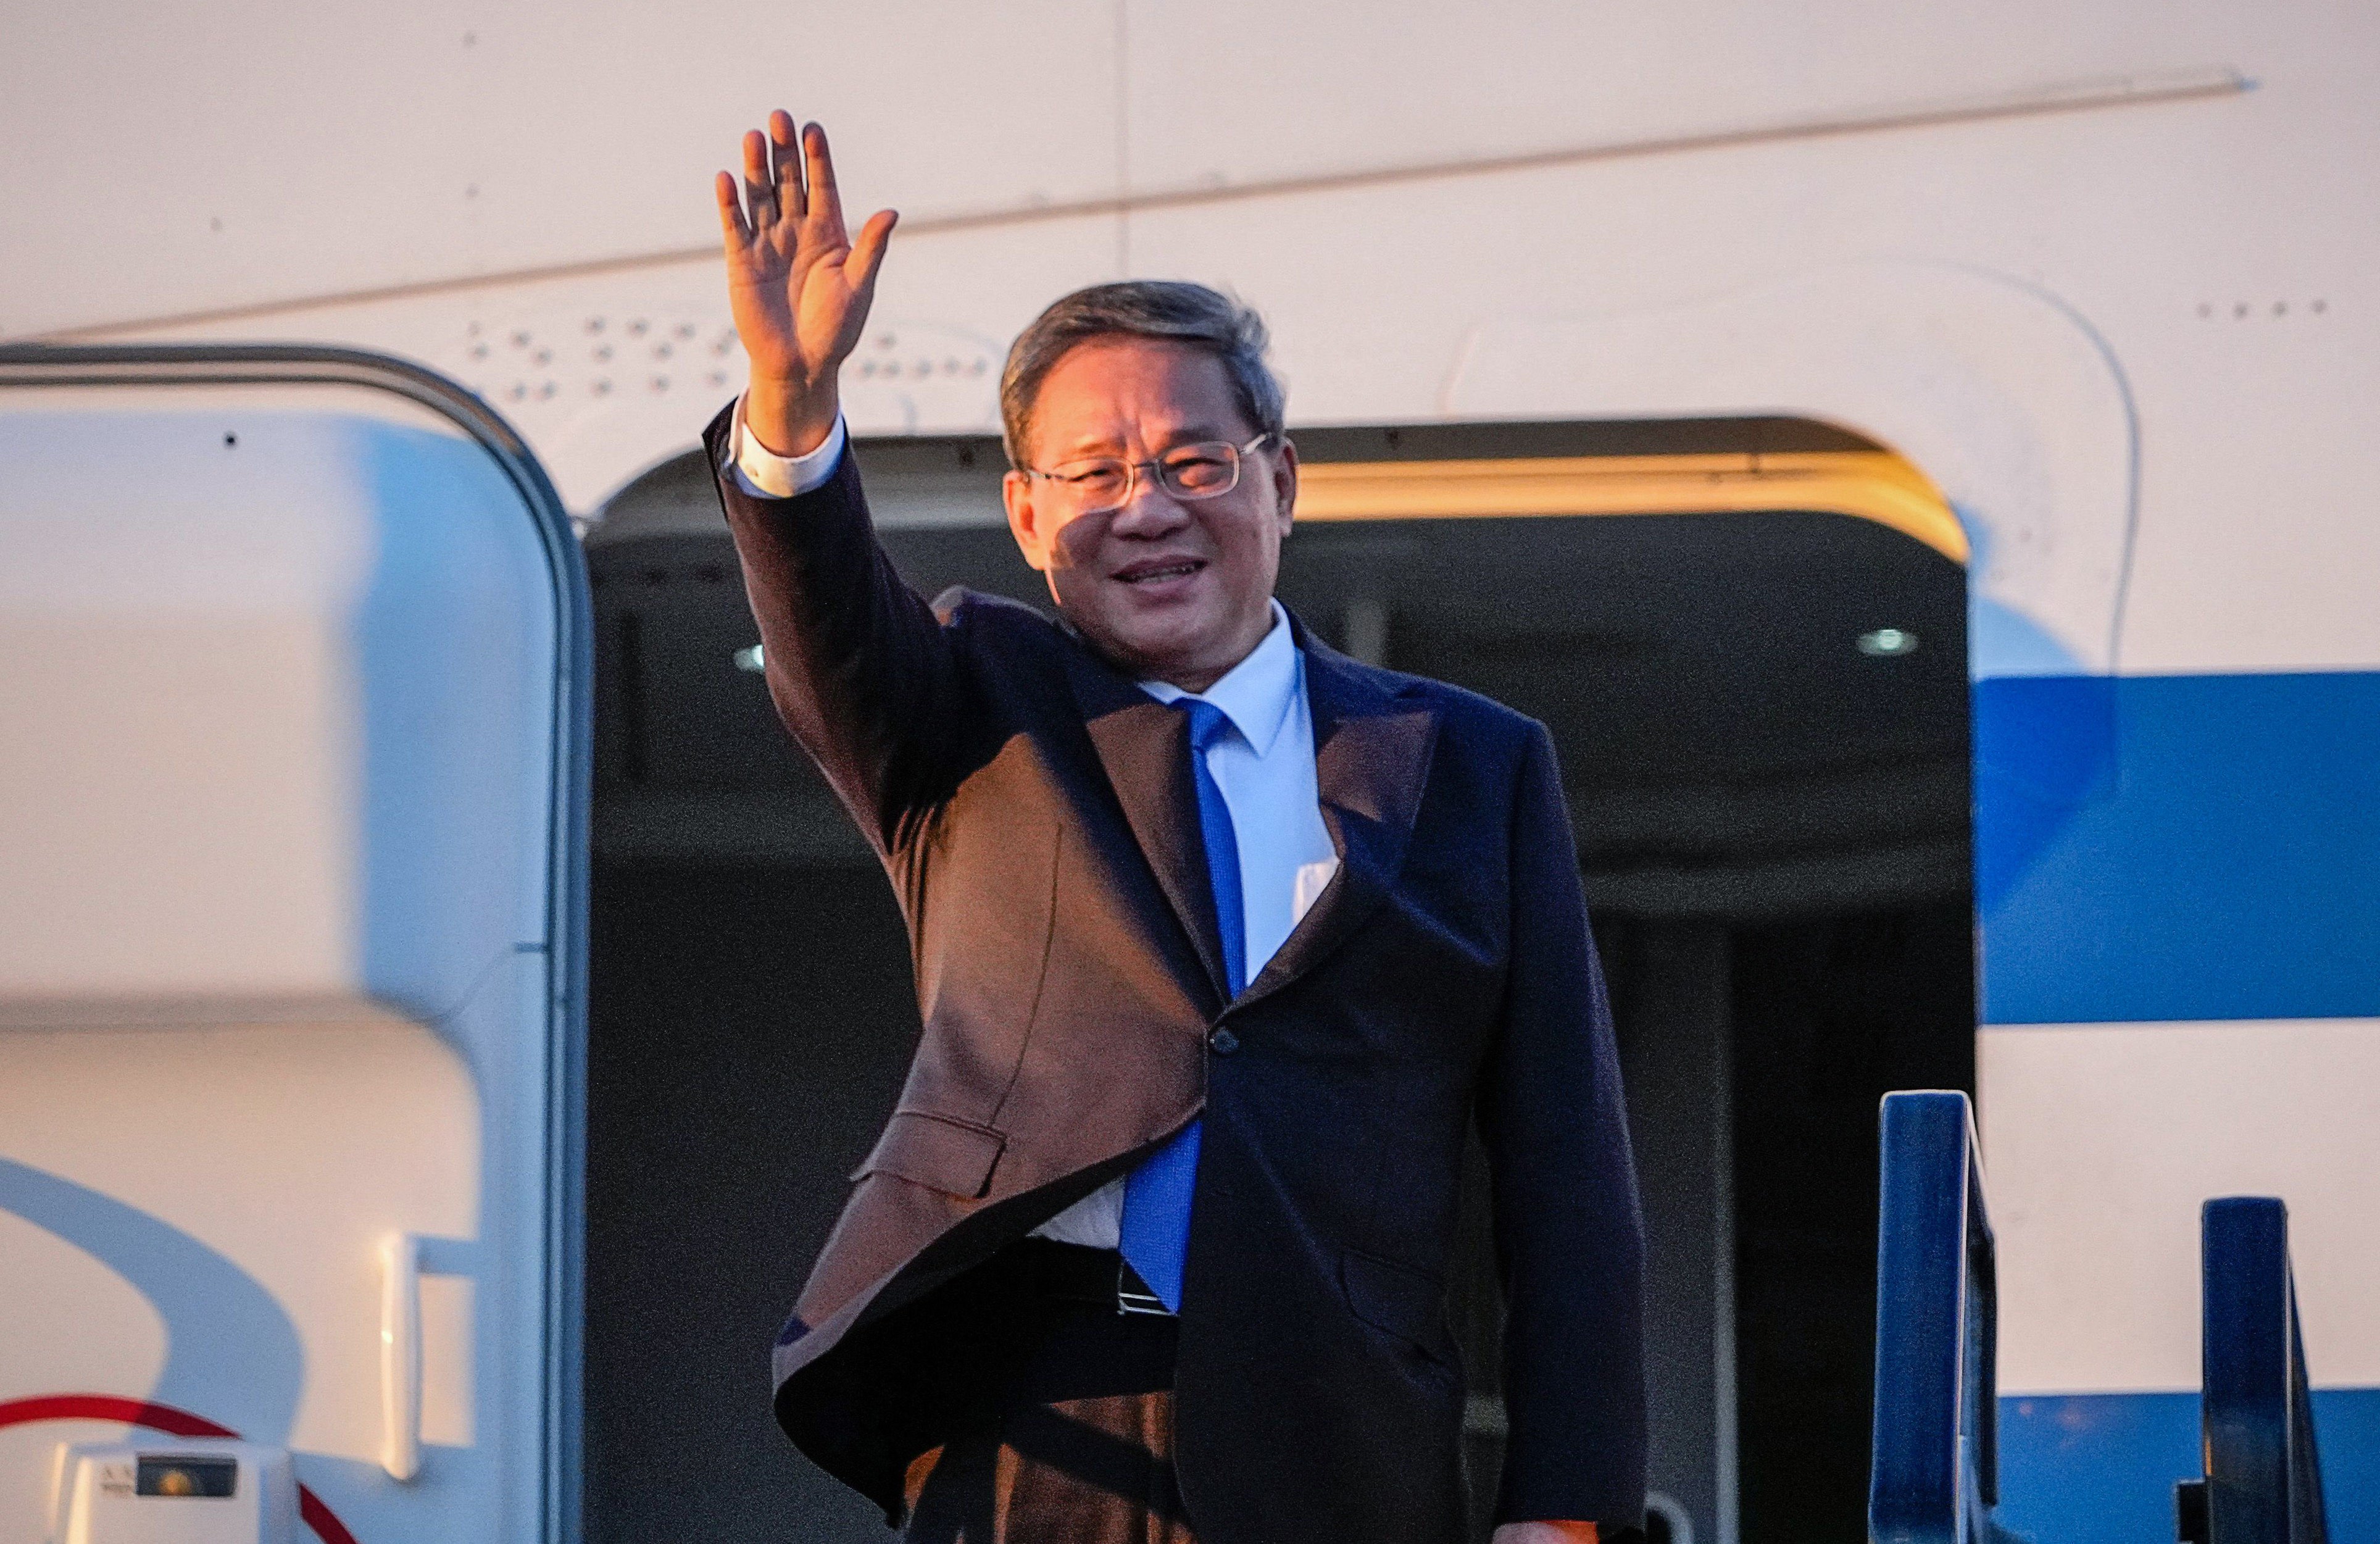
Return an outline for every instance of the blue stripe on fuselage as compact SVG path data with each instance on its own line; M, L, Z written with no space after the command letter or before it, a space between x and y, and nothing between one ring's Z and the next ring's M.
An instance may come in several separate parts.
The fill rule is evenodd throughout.
M2013 1396L1999 1401L1999 1520L2037 1544L2143 1544L2174 1537L2173 1485L2201 1476L2200 1398L2195 1392ZM2380 1544L2380 1389L2316 1390L2313 1397L2330 1544Z
M1987 1024L2136 1022L2380 1016L2380 673L1990 678L1973 687L1977 898L1982 929L1982 1018Z

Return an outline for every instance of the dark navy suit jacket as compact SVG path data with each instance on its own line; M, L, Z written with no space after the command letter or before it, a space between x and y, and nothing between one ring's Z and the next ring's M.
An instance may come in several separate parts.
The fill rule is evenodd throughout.
M804 1452L898 1515L906 1464L941 1439L929 1418L1000 1328L969 1295L969 1269L1120 1173L1204 1112L1175 1378L1177 1477L1203 1544L1297 1544L1333 1539L1453 1544L1466 1528L1460 1448L1466 1389L1444 1307L1465 1128L1475 1118L1493 1166L1495 1237L1507 1304L1503 1380L1510 1434L1498 1517L1635 1522L1645 1484L1640 1219L1609 1021L1551 742L1541 725L1473 693L1352 662L1302 628L1322 813L1342 862L1331 883L1254 982L1227 1002L1182 716L1158 704L1062 626L1025 606L960 591L934 609L904 583L873 537L852 455L825 486L788 501L752 497L722 481L777 708L880 856L907 922L925 1032L904 1091L790 1319L775 1355L777 1416ZM726 415L706 435L717 466Z

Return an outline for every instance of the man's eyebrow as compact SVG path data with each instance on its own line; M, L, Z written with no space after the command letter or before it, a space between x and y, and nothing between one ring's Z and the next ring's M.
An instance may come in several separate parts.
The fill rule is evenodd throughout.
M1051 452L1053 460L1064 460L1094 456L1120 454L1119 442L1115 436L1095 433L1087 435L1060 448L1053 446Z

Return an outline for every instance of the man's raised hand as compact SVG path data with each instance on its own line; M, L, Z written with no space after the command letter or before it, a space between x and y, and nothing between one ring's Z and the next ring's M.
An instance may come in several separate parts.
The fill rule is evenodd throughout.
M732 313L750 365L745 408L747 430L772 453L794 456L816 448L830 432L839 411L838 370L862 335L879 268L897 216L889 209L871 215L856 241L847 234L826 136L816 123L801 128L782 110L771 114L767 134L751 130L744 137L742 182L724 171L716 177Z

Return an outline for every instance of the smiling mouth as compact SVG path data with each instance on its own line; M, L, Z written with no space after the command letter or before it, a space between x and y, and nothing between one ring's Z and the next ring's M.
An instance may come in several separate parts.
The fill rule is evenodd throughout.
M1129 584L1151 583L1189 577L1207 566L1203 560L1184 559L1173 562L1136 565L1118 572L1114 577Z

